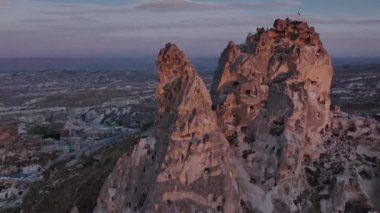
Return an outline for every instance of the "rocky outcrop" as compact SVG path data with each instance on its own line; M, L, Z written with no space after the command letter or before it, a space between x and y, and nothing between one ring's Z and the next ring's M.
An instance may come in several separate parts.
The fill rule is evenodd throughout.
M338 110L331 111L330 89L333 72L330 58L314 29L305 23L288 20L275 20L274 27L268 30L258 29L256 34L250 34L244 44L236 45L231 41L221 55L211 90L211 98L205 85L183 53L173 44L168 44L158 53L157 64L159 81L156 92L159 108L155 128L139 141L131 154L125 154L119 161L102 188L95 212L307 212L330 212L366 210L378 210L380 175L380 126L376 121L357 117L353 118Z
M278 199L295 210L298 209L293 201L300 195L304 187L304 171L302 167L303 162L317 159L322 150L322 144L324 132L329 129L330 115L330 89L333 73L331 61L318 36L314 29L303 22L288 20L276 20L271 30L257 29L257 33L253 35L248 35L246 42L240 46L230 42L222 54L212 87L212 95L219 122L230 144L234 144L235 153L240 157L247 171L251 171L251 180L266 189L279 191ZM283 201L285 196L288 201Z
M308 174L312 181L315 190L319 196L313 197L319 199L322 212L337 212L341 211L348 212L371 212L380 211L380 206L378 201L380 198L380 124L375 120L347 114L337 109L333 113L333 118L331 124L331 134L324 144L326 152L322 154L320 158L313 163L317 175Z
M157 61L157 66L159 73L159 83L156 91L159 108L155 132L148 137L142 138L135 148L131 155L126 155L120 159L115 168L102 189L95 212L134 212L138 211L145 212L170 212L193 211L197 209L224 210L230 212L238 208L240 202L235 179L238 177L231 162L232 158L228 143L217 124L216 114L211 109L211 98L205 85L185 56L174 44L167 44L165 48L160 51Z

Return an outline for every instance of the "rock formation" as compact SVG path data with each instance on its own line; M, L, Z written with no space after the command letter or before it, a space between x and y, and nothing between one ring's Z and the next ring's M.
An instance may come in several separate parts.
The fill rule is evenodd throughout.
M154 137L142 138L131 155L126 155L120 159L116 167L103 188L95 212L153 212L157 211L164 212L177 212L200 209L225 210L230 212L237 208L240 201L234 183L232 173L233 168L227 159L231 158L228 143L217 124L216 114L211 109L211 98L205 85L185 56L174 44L167 44L165 48L160 51L157 61L157 66L159 73L159 83L157 89L157 98L159 109Z
M155 127L142 138L130 154L126 154L120 159L101 190L95 212L314 212L330 212L368 210L379 210L380 190L380 124L373 120L350 116L338 110L331 111L330 88L333 72L331 61L315 30L303 22L287 20L275 20L274 27L268 30L258 29L256 34L248 36L244 44L236 45L231 41L221 55L211 90L211 98L205 85L183 53L173 44L168 44L160 52L157 59L159 82L156 92L159 109Z
M304 189L304 170L302 166L302 162L317 159L321 151L324 132L329 129L330 105L330 88L333 72L330 58L320 42L318 34L304 22L292 21L288 20L276 20L271 30L258 29L256 34L248 36L245 44L239 45L230 42L222 54L212 87L212 94L218 118L224 133L234 149L237 156L243 158L242 162L250 175L253 182L268 190L276 189L278 193L278 199L283 201L283 194L289 200L284 202L296 210L294 202Z

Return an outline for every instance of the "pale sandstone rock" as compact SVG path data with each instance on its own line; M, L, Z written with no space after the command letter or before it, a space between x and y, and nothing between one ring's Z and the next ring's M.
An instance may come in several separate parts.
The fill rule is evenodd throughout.
M273 28L269 30L258 29L256 34L248 36L246 42L241 45L236 45L230 42L222 54L212 87L212 95L219 122L229 142L234 145L235 152L250 174L250 178L262 188L275 192L273 196L292 210L297 210L294 200L302 193L305 183L302 162L317 159L323 150L322 144L325 131L329 129L330 113L330 88L333 74L333 70L330 58L320 42L318 34L305 23L287 20L276 20Z
M229 145L218 125L216 115L211 109L211 99L205 85L185 56L174 44L167 44L165 48L160 51L157 61L157 65L159 76L159 83L157 89L157 97L159 109L155 131L155 135L140 140L130 156L124 155L119 161L104 185L98 200L98 205L94 212L193 212L197 210L220 211L232 212L240 208L238 178L241 178L236 168L233 156L229 149Z
M380 132L376 128L372 129L366 126L376 126L380 123L374 120L361 118L356 116L349 116L345 113L341 112L333 112L334 118L332 122L332 134L324 144L327 151L314 163L319 166L319 174L314 181L324 187L328 193L327 196L319 198L319 202L322 203L319 210L323 212L362 212L379 211L380 189L380 150ZM322 164L326 165L323 168Z

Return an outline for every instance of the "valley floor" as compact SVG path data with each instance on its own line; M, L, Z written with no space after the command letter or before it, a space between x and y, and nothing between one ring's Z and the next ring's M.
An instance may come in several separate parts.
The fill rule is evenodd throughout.
M141 132L150 127L154 121L156 106L155 97L156 77L153 72L111 71L74 72L66 71L46 71L42 72L0 73L0 163L0 211L18 212L21 208L24 212L68 212L75 206L82 212L90 212L96 204L96 198L105 179L122 153L129 151L139 137ZM342 66L336 67L332 91L333 104L339 105L345 111L380 120L380 66L361 65L363 66ZM210 86L214 72L204 71L200 73L208 86Z

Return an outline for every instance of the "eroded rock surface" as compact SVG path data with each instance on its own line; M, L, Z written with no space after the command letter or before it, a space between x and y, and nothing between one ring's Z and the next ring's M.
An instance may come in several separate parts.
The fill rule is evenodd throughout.
M233 177L233 166L229 160L232 158L228 143L217 124L216 114L211 109L211 98L205 85L185 56L174 44L169 44L160 51L157 61L157 65L159 73L159 82L157 90L157 97L159 108L155 133L139 141L131 155L125 155L119 162L103 187L95 212L134 212L138 211L147 212L174 212L202 210L202 209L234 211L240 204L240 200L236 188L236 175Z
M222 129L238 157L242 158L242 163L250 174L252 181L269 191L274 190L278 197L279 202L283 202L293 210L297 209L293 201L301 194L304 188L304 171L302 167L302 162L317 159L323 150L322 144L325 131L329 129L330 105L330 88L333 74L333 70L330 58L320 42L319 36L312 27L309 27L306 23L288 20L276 20L271 30L258 29L256 34L248 36L244 44L236 45L231 41L221 56L212 89L214 104Z
M173 44L168 44L160 52L157 59L159 82L156 92L159 109L155 127L135 147L131 154L125 154L119 161L104 185L98 199L98 205L94 212L338 212L342 211L353 212L379 210L380 190L380 125L376 121L346 114L337 108L331 112L330 89L333 72L330 58L314 29L305 23L288 20L275 20L274 27L268 30L259 29L255 35L250 34L244 44L236 45L231 41L222 53L212 87L210 96L205 85L183 53Z

